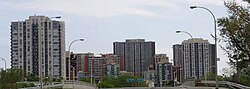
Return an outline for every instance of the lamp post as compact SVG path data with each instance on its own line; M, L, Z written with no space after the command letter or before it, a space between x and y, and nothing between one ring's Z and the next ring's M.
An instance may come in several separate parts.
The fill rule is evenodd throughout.
M192 39L193 39L192 35L188 32L184 31L181 31L177 30L176 33L184 33L188 34L191 38Z
M5 63L5 71L6 69L6 60L4 58L0 57L0 59L2 59Z
M216 25L216 20L215 16L212 11L205 7L199 6L190 6L190 10L191 9L199 8L207 10L212 16L214 21L214 33L215 47L215 64L216 68L215 66L216 69L215 73L216 83L216 89L218 89L218 85L217 72L217 38Z
M58 16L54 17L49 17L50 19L57 18L55 19L60 19L61 17L62 16Z
M90 69L91 73L91 76L90 74L91 78L91 83L92 85L92 81L93 73L92 75L93 71L93 66L92 62L93 64L93 59L91 59L91 71Z
M71 68L71 64L70 53L71 55L70 50L71 46L74 42L78 41L82 41L83 43L84 39L77 39L75 40L74 40L70 43L68 51L69 51L68 58L69 58L68 63L68 70L69 76L69 80L71 80L70 77Z
M176 33L183 33L188 34L191 38L191 40L193 40L193 36L188 32L187 31L183 31L177 30ZM182 63L184 63L184 52L185 51L181 50L183 54L183 59ZM195 86L195 82L196 74L195 76L193 86ZM185 64L181 65L184 66L184 65ZM188 39L188 41L189 41L189 40Z
M181 56L182 57L178 57L178 61L177 59L175 63L174 61L174 64L176 67L179 67L179 82L183 82L182 81L183 76L180 74L184 72L181 71L183 71L183 67L184 63L183 65L184 59L184 53L183 49L178 47L178 52L181 51ZM179 56L179 54L177 55ZM176 65L177 65L178 66L176 66ZM178 79L178 78L177 77L177 79Z
M175 83L175 76L176 74L175 73L180 70L181 67L180 66L179 69L176 69L174 72L174 78L173 76L174 80L174 88L176 84ZM176 65L175 68L177 68L178 68Z

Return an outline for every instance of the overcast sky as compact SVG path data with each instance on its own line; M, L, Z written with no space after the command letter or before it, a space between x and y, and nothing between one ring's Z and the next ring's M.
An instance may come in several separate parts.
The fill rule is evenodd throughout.
M218 18L227 16L227 10L224 5L222 0L0 0L0 57L6 59L8 68L10 68L10 23L13 21L19 21L24 20L33 15L43 15L51 17L56 16L63 16L60 20L65 21L66 33L66 50L68 50L68 45L73 39L84 38L85 42L77 42L72 45L71 51L78 52L92 52L97 54L102 53L113 53L113 41L124 41L129 38L139 38L146 39L146 41L155 41L156 45L156 53L163 53L168 55L173 60L172 44L180 44L182 41L191 38L186 34L176 34L175 30L181 30L189 32L195 38L201 38L209 40L210 43L215 43L210 34L214 34L213 19L210 13L203 9L197 9L191 10L189 7L193 5L203 6L209 8L214 14ZM219 70L224 67L227 67L227 63L228 59L221 49L218 46L218 56L221 60L218 62ZM4 62L0 59L0 68L4 66Z

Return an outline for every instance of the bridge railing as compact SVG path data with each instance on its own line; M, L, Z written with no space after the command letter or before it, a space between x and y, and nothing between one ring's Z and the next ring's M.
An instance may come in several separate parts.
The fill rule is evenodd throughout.
M243 85L231 82L227 81L218 81L218 84L224 84L229 86L230 87L235 87L241 89L250 89L250 87ZM203 81L200 83L210 83L214 84L217 82L213 81Z
M250 89L250 87L243 85L231 82L227 82L227 85L239 88L240 89Z
M63 84L73 84L84 85L94 87L96 87L96 85L85 82L81 81L67 80L63 82L65 83Z

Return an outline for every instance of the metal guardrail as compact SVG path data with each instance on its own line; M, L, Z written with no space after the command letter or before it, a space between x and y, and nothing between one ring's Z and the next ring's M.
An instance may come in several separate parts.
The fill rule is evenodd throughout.
M227 81L218 81L219 84L224 84L229 86L230 87L235 87L241 89L250 89L250 87L243 85L231 82ZM201 81L201 83L214 83L215 84L217 82L213 81Z
M88 83L81 81L65 80L67 81L62 82L64 83L59 83L51 85L46 85L42 86L44 88L48 88L59 87L63 87L65 83L66 84L72 84L81 85L93 87L96 87L96 85ZM37 89L41 88L41 86L37 86L38 87L34 87L20 88L21 89ZM37 83L35 82L24 82L27 83Z
M231 82L227 82L227 85L236 87L242 89L250 89L250 87L239 84Z
M184 80L183 81L180 86L193 86L194 88L195 84L195 80L194 77L189 77L191 78L188 78Z
M44 88L50 88L59 87L63 87L63 84L58 84L54 85L50 85L42 86ZM33 87L21 88L19 89L38 89L42 87L40 86L36 86L38 87Z
M71 84L84 85L92 87L96 87L96 85L85 82L81 81L76 81L70 80L66 80L66 82L65 80L63 84Z
M189 77L191 78L188 78L184 80L183 80L182 84L183 83L190 81L194 81L196 79L193 77Z

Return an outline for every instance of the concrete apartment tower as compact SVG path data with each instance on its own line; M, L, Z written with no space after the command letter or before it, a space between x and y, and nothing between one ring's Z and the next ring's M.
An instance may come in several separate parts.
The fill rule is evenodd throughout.
M144 39L127 39L126 42L114 42L113 44L114 54L117 55L122 56L124 60L124 70L128 72L132 72L134 75L139 76L143 76L143 72L146 71L147 71L147 69L150 65L154 65L155 63L154 59L155 51L155 42L150 41L146 43Z
M201 38L194 38L192 39L185 40L181 43L183 44L177 44L173 45L173 49L174 65L175 67L179 67L180 69L180 71L178 75L177 80L181 81L181 80L193 77L197 79L207 79L208 73L215 73L215 72L214 68L216 67L214 62L216 62L215 59L215 49L214 44L209 44L208 40L204 40Z
M27 19L23 21L19 21L11 22L11 55L11 67L14 68L19 68L23 69L26 73L31 73L41 77L48 77L46 76L53 78L65 78L65 25L63 21L50 20L54 17L49 18L49 17L44 16L38 16L34 15L36 16L31 16Z

